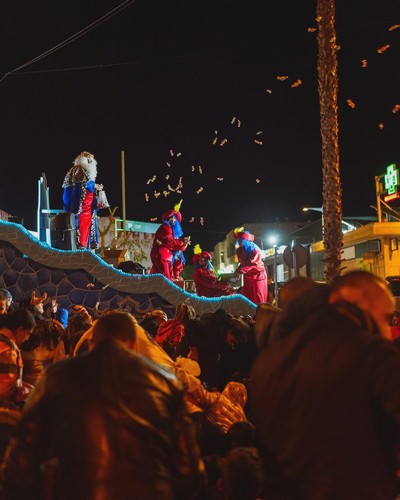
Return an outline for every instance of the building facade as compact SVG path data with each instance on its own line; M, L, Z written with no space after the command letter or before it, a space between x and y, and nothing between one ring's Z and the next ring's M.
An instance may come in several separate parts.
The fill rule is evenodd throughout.
M342 267L344 272L359 269L368 271L384 279L390 276L400 276L400 222L374 222L345 233L343 237ZM324 251L323 242L319 241L310 245L310 277L314 279L320 279L323 275L323 262L322 262Z

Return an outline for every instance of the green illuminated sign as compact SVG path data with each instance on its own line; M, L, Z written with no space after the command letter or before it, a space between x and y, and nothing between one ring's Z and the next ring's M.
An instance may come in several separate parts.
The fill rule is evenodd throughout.
M397 186L399 183L399 174L397 168L395 164L390 164L387 168L385 176L384 175L385 188L388 192L388 194L392 194L395 193Z

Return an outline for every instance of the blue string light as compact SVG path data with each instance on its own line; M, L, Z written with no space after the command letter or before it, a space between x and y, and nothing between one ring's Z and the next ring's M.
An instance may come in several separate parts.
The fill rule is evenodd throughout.
M94 258L100 265L106 268L112 268L114 272L122 276L130 277L136 280L152 280L155 278L162 278L166 285L173 288L181 294L187 299L194 300L204 303L211 303L224 302L228 303L237 300L243 301L248 305L254 308L255 304L251 301L242 295L235 295L219 297L202 297L192 293L187 292L177 285L169 280L163 275L158 273L147 275L127 273L119 269L114 268L114 266L106 262L99 256L88 249L68 250L57 249L50 246L46 243L40 241L29 231L22 225L7 221L0 221L0 227L3 225L12 227L29 238L32 243L44 250L54 254L71 255L86 254L92 256L89 258ZM159 291L154 292L159 294Z

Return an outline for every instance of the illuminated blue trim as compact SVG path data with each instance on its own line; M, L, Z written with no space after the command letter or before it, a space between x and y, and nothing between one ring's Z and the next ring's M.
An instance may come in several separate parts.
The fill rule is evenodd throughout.
M94 277L97 281L118 291L129 293L156 293L172 305L176 306L187 300L195 309L197 314L213 311L221 307L231 314L255 314L256 305L245 297L241 295L237 295L209 298L203 297L187 292L161 274L154 274L146 275L126 273L105 262L101 257L86 249L74 250L61 250L50 247L47 243L41 242L25 228L19 224L6 221L0 221L0 241L5 241L10 243L29 258L47 267L57 269L82 269Z

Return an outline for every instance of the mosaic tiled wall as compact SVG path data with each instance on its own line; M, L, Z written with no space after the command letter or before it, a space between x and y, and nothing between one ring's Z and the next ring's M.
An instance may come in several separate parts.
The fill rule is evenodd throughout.
M122 308L131 312L138 318L148 310L161 307L167 311L170 310L169 316L173 316L174 306L165 302L157 293L132 294L121 292L98 281L84 270L66 270L49 268L42 265L25 256L9 243L2 241L0 245L0 287L5 287L12 293L14 302L18 305L22 305L25 301L29 301L32 291L39 295L47 292L48 298L45 304L45 309L50 308L51 299L56 299L61 306L68 309L77 304L84 305L95 317L96 313L108 308L115 309Z
M241 296L224 297L207 299L184 291L161 275L131 275L116 269L106 263L98 256L87 250L73 251L57 250L41 243L19 224L0 222L0 287L5 287L11 291L15 302L20 303L25 299L29 298L33 289L38 294L46 292L50 298L55 298L64 307L68 308L76 304L82 304L94 313L97 307L99 311L109 308L124 308L139 316L148 310L160 307L171 311L170 317L175 307L186 300L195 308L197 314L214 311L221 306L231 314L255 314L255 304Z

